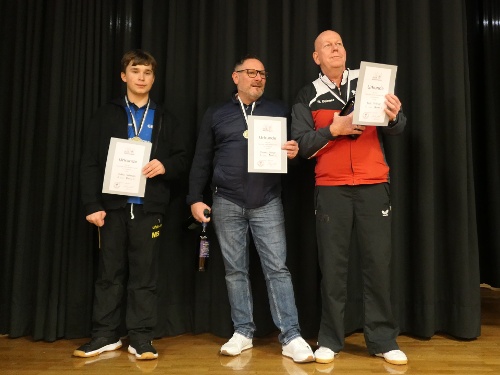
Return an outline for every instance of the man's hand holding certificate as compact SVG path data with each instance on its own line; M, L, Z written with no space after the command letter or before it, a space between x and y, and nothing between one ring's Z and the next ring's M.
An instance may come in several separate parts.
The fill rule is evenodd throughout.
M397 70L398 66L366 62L362 61L360 65L360 72L357 86L355 107L353 114L353 123L359 125L364 125L387 126L389 121L392 120L386 112L386 94L394 94L394 89ZM398 109L395 114L399 111Z
M281 148L286 141L286 119L282 117L252 116L248 116L248 172L273 173L287 173L287 151Z
M151 150L151 143L147 142L141 142L116 138L111 138L104 178L103 187L103 193L133 196L144 197L146 182L146 175L143 174L143 168L149 161Z

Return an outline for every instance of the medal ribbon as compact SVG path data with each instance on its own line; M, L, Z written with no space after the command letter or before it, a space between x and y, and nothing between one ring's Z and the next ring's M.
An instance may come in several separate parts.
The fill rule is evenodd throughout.
M150 104L150 99L148 99L147 107L146 108L143 114L141 121L139 130L137 130L137 124L134 115L131 110L127 96L125 94L125 99L127 107L129 111L132 121L135 135L140 138L140 136L139 135L143 127Z
M333 96L335 97L341 102L345 105L347 100L349 99L350 91L350 83L351 83L347 76L348 85L347 90L347 97L345 102L339 95L333 91L333 90L331 86L333 84L332 83L328 78L328 82L327 82L322 78L326 76L321 73L320 74L320 79L327 87ZM347 69L348 71L348 75L349 73L349 69ZM340 91L340 86L339 88L339 93ZM343 81L343 76L342 79ZM334 89L336 86L335 84L335 86Z
M244 108L244 105L239 96L238 97L238 101L239 99L241 109L245 119L246 126L248 129L248 119L247 114ZM252 115L255 107L255 102L253 102L252 105L252 107L250 115Z

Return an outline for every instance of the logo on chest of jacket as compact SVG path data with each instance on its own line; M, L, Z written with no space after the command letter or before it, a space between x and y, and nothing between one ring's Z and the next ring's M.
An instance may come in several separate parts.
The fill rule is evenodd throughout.
M319 99L318 98L317 103L321 104L333 102L336 100L334 99Z

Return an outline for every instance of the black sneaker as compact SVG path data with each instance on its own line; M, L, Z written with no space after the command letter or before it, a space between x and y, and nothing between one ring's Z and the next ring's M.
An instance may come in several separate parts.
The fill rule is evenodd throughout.
M122 344L121 340L113 337L95 337L89 342L83 345L78 348L73 352L73 356L80 357L91 357L96 356L104 352L108 351L112 351L121 348Z
M143 360L148 359L154 359L158 358L158 354L156 350L152 345L152 342L146 341L142 342L136 343L131 343L128 348L128 352L131 354L135 355L136 358L139 359Z

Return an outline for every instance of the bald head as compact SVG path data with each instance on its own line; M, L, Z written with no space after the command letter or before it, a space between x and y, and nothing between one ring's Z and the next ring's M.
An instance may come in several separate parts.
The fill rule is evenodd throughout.
M319 65L324 74L329 75L330 72L335 73L343 72L345 70L346 56L346 52L340 34L332 30L326 30L319 34L316 39L314 45L313 59L317 65Z
M332 30L326 30L319 34L315 40L314 45L314 51L318 51L323 42L323 39L327 39L336 38L342 41L340 34Z

